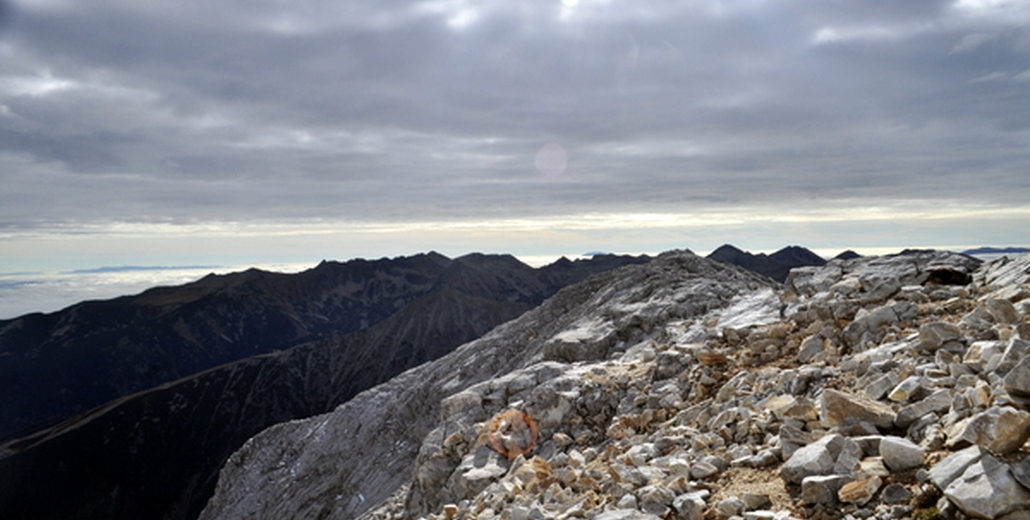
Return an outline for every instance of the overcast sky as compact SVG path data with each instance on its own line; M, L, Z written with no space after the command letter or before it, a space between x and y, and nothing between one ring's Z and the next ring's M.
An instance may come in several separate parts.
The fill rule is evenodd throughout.
M0 0L0 272L79 269L111 265L239 265L406 254L433 249L452 255L473 251L545 255L594 251L656 252L679 246L705 252L727 241L755 251L796 243L823 250L1030 244L1030 2L1015 0L904 1L396 0Z

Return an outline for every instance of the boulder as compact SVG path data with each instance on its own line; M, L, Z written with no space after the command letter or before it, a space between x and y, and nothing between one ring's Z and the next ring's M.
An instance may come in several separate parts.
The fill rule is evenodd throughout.
M800 484L805 477L816 475L827 475L833 471L836 457L845 438L835 434L829 434L812 443L797 450L784 464L781 468L780 475L786 481L793 484Z
M887 436L882 439L879 446L879 452L885 465L892 471L903 471L921 466L923 463L924 449L920 447L905 438L891 436Z
M967 467L960 477L953 480L944 490L944 495L967 515L977 518L994 519L1015 511L1030 508L1030 490L1018 483L1007 464L990 455L986 454Z
M976 444L998 454L1007 454L1017 450L1030 438L1030 413L1009 407L993 407L985 411L961 421L948 430L948 438L946 443L947 447L961 447L971 444Z
M820 418L824 427L831 428L836 426L854 424L860 422L868 422L885 430L893 425L896 414L890 406L859 395L847 393L832 389L826 389L822 394L819 401Z

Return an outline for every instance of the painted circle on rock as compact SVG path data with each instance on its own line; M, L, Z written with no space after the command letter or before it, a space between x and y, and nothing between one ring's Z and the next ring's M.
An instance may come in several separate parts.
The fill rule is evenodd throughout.
M494 416L491 420L489 426L489 441L494 450L510 459L529 453L537 444L539 437L539 433L536 421L526 413L513 409L509 409Z

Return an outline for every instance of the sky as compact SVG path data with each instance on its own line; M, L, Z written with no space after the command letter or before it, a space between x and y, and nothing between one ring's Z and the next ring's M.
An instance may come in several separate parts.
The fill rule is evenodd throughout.
M723 0L347 0L0 0L0 274L67 273L107 266L226 266L315 264L322 259L376 258L435 250L453 257L476 250L539 258L596 251L655 253L678 247L707 252L726 242L756 252L798 243L820 252L1030 245L1030 2L1018 0Z

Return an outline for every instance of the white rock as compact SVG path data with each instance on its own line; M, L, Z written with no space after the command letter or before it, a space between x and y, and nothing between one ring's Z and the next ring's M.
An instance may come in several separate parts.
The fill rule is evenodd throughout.
M801 498L803 502L810 505L817 504L832 504L837 502L837 494L843 485L852 480L850 477L843 475L812 475L804 478L801 483Z
M1018 450L1030 437L1030 413L1010 407L993 407L985 411L962 421L956 424L948 430L947 447L960 447L970 444L980 445L995 453L1006 454Z
M799 449L782 465L780 473L781 477L789 483L800 484L805 477L815 475L826 475L832 473L835 463L835 455L839 454L839 450L844 438L834 433L823 437L817 441Z
M923 463L924 449L920 447L907 439L899 437L887 436L880 441L879 452L885 465L890 469L894 471L903 471L921 466Z
M1018 483L1013 477L1008 465L987 454L966 468L960 477L953 480L944 490L944 495L968 515L978 518L994 519L1017 510L1030 508L1030 491Z
M832 389L825 389L822 394L819 401L819 408L820 416L823 426L829 428L840 425L853 424L859 422L868 422L884 429L890 428L893 424L896 414L890 406L856 394L850 394Z
M980 446L971 446L971 447L961 450L950 455L933 466L929 472L931 481L939 488L943 490L949 486L952 482L963 474L967 468L978 461L985 456L989 456L989 452Z

